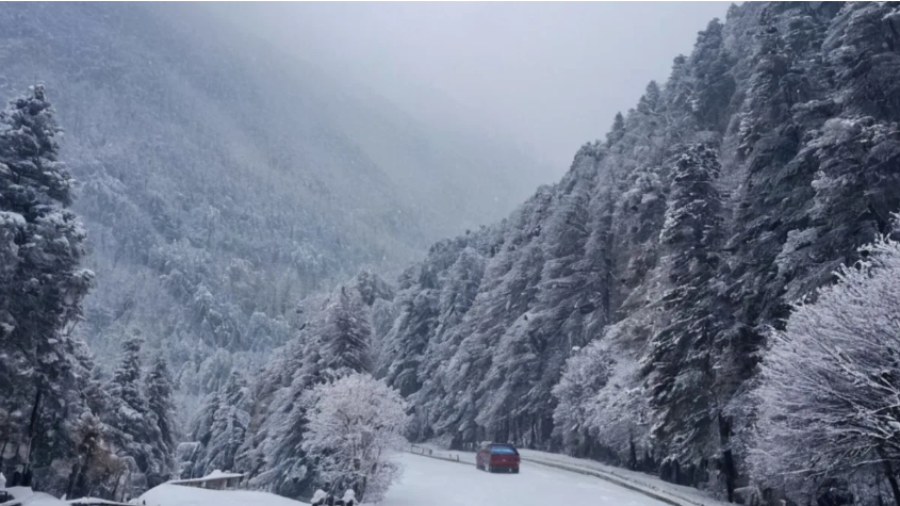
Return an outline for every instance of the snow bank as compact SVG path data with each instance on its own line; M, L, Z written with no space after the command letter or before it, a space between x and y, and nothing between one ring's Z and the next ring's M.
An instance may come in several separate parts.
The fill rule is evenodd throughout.
M474 464L475 460L475 453L459 452L450 452L426 445L411 445L407 451L409 453L422 456L467 464Z
M623 486L646 494L668 503L686 506L726 506L728 503L714 499L699 489L672 484L664 481L655 476L602 464L595 461L533 450L519 449L523 462L533 462L579 473L591 475L617 483Z
M163 484L146 492L135 501L138 505L146 502L146 506L308 506L303 503L272 494L263 492L236 490L213 490L169 484Z
M200 483L225 478L229 479L234 478L243 478L245 474L224 472L220 470L215 470L203 477L199 478L172 480L167 483L173 484L179 484Z
M87 504L91 505L102 504L116 505L117 506L123 504L122 502L110 501L110 500L88 497L83 498L75 499L66 502L66 504L73 506L83 505Z

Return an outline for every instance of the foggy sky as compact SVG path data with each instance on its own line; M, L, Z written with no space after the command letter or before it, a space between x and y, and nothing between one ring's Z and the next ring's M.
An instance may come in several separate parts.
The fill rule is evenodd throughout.
M675 55L689 53L699 32L714 16L724 20L729 2L529 3L334 3L262 3L218 4L215 9L237 23L337 77L368 88L390 100L415 117L431 122L458 122L485 135L492 133L515 142L548 165L547 182L554 181L569 165L577 148L585 142L604 137L615 113L633 107L650 79L665 81Z

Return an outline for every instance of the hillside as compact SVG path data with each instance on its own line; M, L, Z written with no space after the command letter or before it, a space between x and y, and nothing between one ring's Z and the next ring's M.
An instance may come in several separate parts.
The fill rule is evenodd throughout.
M666 84L650 83L636 107L616 117L606 139L584 145L561 182L541 188L505 221L434 245L426 259L402 274L394 301L395 321L380 342L379 373L413 403L415 440L446 439L459 449L483 440L509 440L528 447L562 451L661 474L671 481L712 489L731 500L741 487L775 477L749 474L747 437L756 416L751 392L759 361L767 351L767 327L781 327L793 303L832 282L836 267L860 258L857 248L892 230L890 214L900 210L900 127L900 96L894 83L900 75L900 7L893 3L775 3L733 5L724 24L716 19L700 32L693 53L676 58Z
M74 210L83 217L89 236L89 265L97 274L95 287L86 301L85 320L77 329L99 357L114 357L123 337L139 332L150 355L161 351L177 369L181 392L193 395L215 388L227 377L234 352L251 367L287 338L290 309L300 298L370 266L386 271L398 269L434 240L505 213L532 187L537 167L515 149L494 145L490 156L474 154L415 122L391 105L352 91L353 83L336 83L307 65L189 5L9 4L0 9L0 96L15 97L37 80L44 82L65 131L62 155L80 186Z

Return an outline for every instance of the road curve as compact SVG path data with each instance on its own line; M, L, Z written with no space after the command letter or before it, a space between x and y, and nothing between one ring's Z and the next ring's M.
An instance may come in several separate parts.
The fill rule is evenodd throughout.
M404 468L403 477L388 492L381 506L554 506L560 504L626 506L668 506L667 504L637 492L594 477L539 465L523 462L520 474L491 474L476 470L474 465L447 461L411 454L403 454L397 457Z

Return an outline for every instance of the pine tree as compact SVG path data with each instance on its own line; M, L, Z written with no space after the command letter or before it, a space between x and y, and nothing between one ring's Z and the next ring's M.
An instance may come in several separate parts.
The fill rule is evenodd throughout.
M172 418L173 404L172 398L173 392L172 380L165 357L159 356L145 378L145 389L149 412L153 415L160 432L162 448L159 449L167 455L173 455L175 448L175 437Z
M715 311L715 288L713 283L718 263L718 245L721 239L721 203L715 185L720 169L716 150L702 145L691 145L682 150L672 166L672 188L660 241L664 249L662 269L668 289L661 300L663 312L660 330L652 336L645 366L651 406L656 416L655 435L671 457L679 460L681 465L693 464L710 455L709 438L715 431L713 426L715 403L712 391L714 357L713 348L717 333L718 320Z
M110 387L110 394L124 403L126 407L141 415L147 413L149 409L141 388L142 373L141 368L141 348L144 341L139 337L133 337L123 342L121 359L118 367L114 372Z
M625 135L625 125L624 118L620 112L617 112L614 118L614 121L610 132L606 134L607 144L609 147L619 141Z
M220 395L222 402L217 408L214 414L208 442L205 451L204 473L208 473L216 469L231 471L236 470L235 462L239 449L244 443L250 420L248 411L251 401L245 380L239 372L235 371L229 378Z
M372 333L370 314L356 290L349 290L342 286L336 299L328 310L328 317L329 321L322 339L325 349L324 365L326 369L334 371L348 370L358 372L371 372L370 344Z
M0 400L0 412L22 412L24 416L10 419L12 440L28 449L24 462L7 463L39 468L49 488L56 484L49 463L71 450L74 438L67 438L62 445L59 439L45 436L56 432L65 435L67 417L77 417L80 410L77 399L72 398L70 386L75 383L77 343L68 332L81 316L81 302L92 282L93 274L78 267L84 254L85 233L78 218L67 209L72 199L72 180L64 163L58 160L57 128L54 110L46 99L43 85L35 85L29 95L15 100L0 114L0 351L0 388L5 393Z
M109 390L113 403L113 408L109 414L109 424L123 435L123 440L116 442L124 454L134 460L136 473L132 475L130 487L135 491L156 486L169 478L172 467L172 447L164 439L162 429L155 414L151 410L147 398L142 390L141 347L144 340L136 336L125 341L122 345L122 358L110 381ZM159 403L157 407L165 410L163 398L159 397L154 400Z
M717 19L712 19L704 31L700 32L689 61L692 77L693 91L689 106L701 129L719 131L725 127L728 117L728 105L735 90L736 84L730 73L733 63L724 47L723 34L724 25Z

